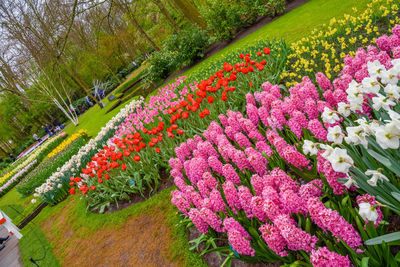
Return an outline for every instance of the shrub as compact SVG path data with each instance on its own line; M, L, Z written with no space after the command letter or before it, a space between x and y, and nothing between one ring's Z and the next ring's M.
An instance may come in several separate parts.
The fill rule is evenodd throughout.
M168 77L171 73L177 69L178 65L177 58L178 56L176 52L166 51L157 51L152 54L148 61L150 66L147 70L146 76L146 80L152 82L158 82Z
M187 66L194 62L195 60L204 57L204 51L209 44L209 40L207 31L205 31L195 26L191 26L191 27L171 36L171 37L166 43L165 47L166 51L177 52L177 56L176 59L179 65L183 66Z
M208 28L213 34L216 40L219 41L228 40L234 38L236 30L242 25L241 16L241 7L233 2L222 0L224 1L209 1L207 6L200 10L202 15L207 23Z
M284 0L269 0L267 4L266 5L266 14L268 14L270 16L276 16L281 14L285 12L286 9L285 8L286 1Z
M153 52L148 61L151 65L147 70L146 76L146 81L154 82L158 82L166 78L177 69L183 66L188 66L196 60L204 56L204 51L210 42L206 31L192 25L191 27L171 36L171 37L166 43L164 48L160 51Z

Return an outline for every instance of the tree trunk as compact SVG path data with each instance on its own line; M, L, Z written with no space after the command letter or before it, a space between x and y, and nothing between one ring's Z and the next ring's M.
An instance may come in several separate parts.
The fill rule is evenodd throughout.
M154 0L154 2L158 7L160 10L170 23L173 28L174 28L175 32L179 32L180 30L180 29L170 14L161 1L162 0Z
M171 1L178 10L190 21L199 25L202 29L206 29L206 24L197 9L189 2L185 0L171 0Z

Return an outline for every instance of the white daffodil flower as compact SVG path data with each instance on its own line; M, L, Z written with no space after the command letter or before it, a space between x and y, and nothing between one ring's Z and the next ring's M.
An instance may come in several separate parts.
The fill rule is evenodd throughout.
M349 179L344 183L344 186L348 189L353 185L357 187L358 187L357 183L356 182L352 177L348 176L347 178Z
M388 84L384 89L384 91L387 95L389 98L394 99L399 99L400 97L400 87L396 86L398 85Z
M372 99L373 103L372 107L376 110L380 110L382 108L386 110L390 110L390 107L395 105L395 102L394 102L387 97L382 95L378 93L377 92L377 97L373 97Z
M371 61L367 63L367 67L369 75L374 78L381 77L382 72L387 70L386 69L385 66L384 66L377 60L376 60L372 62Z
M394 123L399 130L400 132L400 114L392 110L389 110L388 113L391 119L392 120L390 122Z
M328 141L332 142L336 144L342 144L344 135L340 126L336 125L336 126L328 128L328 132L327 137Z
M327 159L332 165L333 170L337 172L345 173L349 173L349 168L354 164L353 159L347 154L347 150L346 149L334 148L333 152L327 157Z
M322 115L322 119L324 123L327 123L332 124L339 120L339 116L337 115L335 111L332 110L327 107L325 107L323 112Z
M360 144L364 146L365 147L367 147L368 143L367 138L366 140L366 135L364 131L362 126L356 126L352 127L348 127L346 128L347 136L345 137L345 141L349 144L359 145Z
M394 68L392 68L387 71L382 71L381 76L381 83L382 83L386 85L390 85L389 84L393 85L397 85L398 81L399 81L397 72L399 72Z
M377 211L375 207L371 206L369 203L363 202L359 204L359 213L361 217L365 220L375 223L379 216Z
M390 148L393 149L398 149L399 147L399 143L400 133L399 129L396 124L397 123L391 122L387 124L378 128L375 133L377 143L384 149Z
M362 105L364 101L364 97L360 90L361 87L359 86L348 86L350 87L346 90L347 96L347 100L348 100L351 111L363 110L362 109Z
M303 153L307 155L308 154L312 155L316 155L318 152L318 147L317 149L316 144L311 141L307 140L304 140L304 143L302 149L303 147Z
M356 121L363 130L366 135L372 135L374 134L377 127L379 127L379 124L375 121L366 121L368 120L364 117L362 118L356 120Z
M368 170L364 173L368 176L372 176L371 179L367 180L368 184L370 184L372 186L376 186L378 181L378 180L385 181L389 181L389 179L383 174L382 173L382 169L377 169L379 170Z
M345 117L347 117L351 114L350 105L344 102L340 102L339 104L338 102L338 113Z
M376 77L367 77L363 79L362 84L362 89L361 89L363 93L368 93L377 94L381 88L379 82L378 82Z
M334 150L333 147L332 147L328 145L322 144L321 143L320 148L324 150L324 152L320 155L324 158L327 159L327 158L333 151Z

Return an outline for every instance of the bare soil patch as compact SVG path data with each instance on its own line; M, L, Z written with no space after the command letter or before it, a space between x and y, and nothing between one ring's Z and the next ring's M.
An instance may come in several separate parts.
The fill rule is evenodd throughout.
M53 250L56 256L61 259L62 266L179 266L179 262L171 262L169 255L169 249L170 245L173 240L169 227L166 225L164 215L160 212L156 210L133 217L129 219L116 230L110 225L106 225L91 235L82 237L80 233L79 229L72 229L68 211L74 201L70 201L65 208L60 211L60 214L50 218L47 222L42 223L41 227L47 238L52 242L54 246Z

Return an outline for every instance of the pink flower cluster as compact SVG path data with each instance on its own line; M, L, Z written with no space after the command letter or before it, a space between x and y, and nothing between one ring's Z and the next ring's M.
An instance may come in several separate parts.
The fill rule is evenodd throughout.
M324 230L330 231L333 235L340 242L339 237L352 248L355 249L363 244L359 234L350 223L347 222L337 211L326 208L322 202L317 198L314 197L309 199L307 203L308 210L314 223Z
M349 256L343 256L331 251L326 247L321 247L317 249L319 250L314 250L312 251L310 256L310 260L314 267L347 267L351 266L351 263L348 257Z

